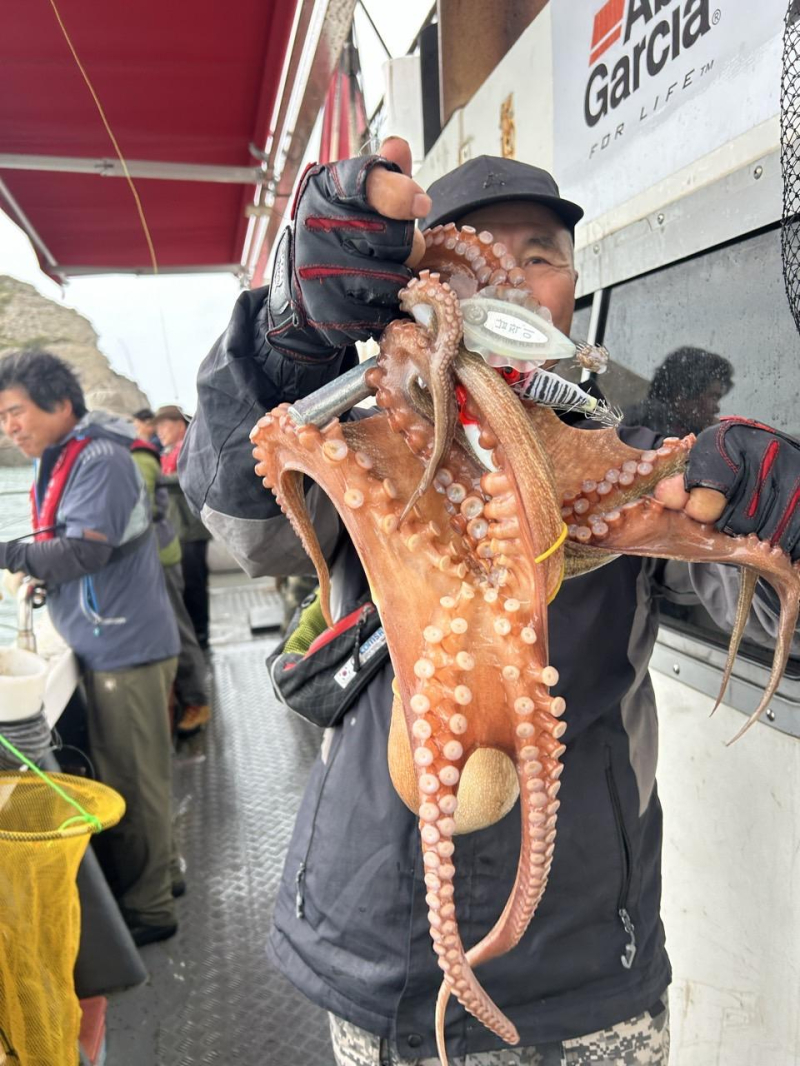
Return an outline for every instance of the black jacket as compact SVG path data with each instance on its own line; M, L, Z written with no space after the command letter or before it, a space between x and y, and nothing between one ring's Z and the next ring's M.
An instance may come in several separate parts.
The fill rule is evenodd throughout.
M479 978L488 993L517 1026L523 1046L575 1037L616 1023L652 1007L671 980L660 915L662 818L655 783L658 720L647 666L658 628L658 596L670 592L670 564L625 557L564 585L549 610L551 661L561 676L555 692L566 697L568 724L555 854L547 891L525 936L515 950L480 969ZM338 728L330 731L307 785L288 853L269 943L269 956L291 981L318 1005L395 1042L402 1056L434 1056L434 1005L441 977L429 935L417 821L392 788L385 758L391 706L391 666L385 667ZM253 474L248 431L265 410L308 393L353 363L355 354L345 351L325 364L295 362L269 349L264 339L264 290L241 295L230 326L200 368L198 412L189 429L181 458L181 482L191 503L251 575L310 572L310 564L274 500ZM490 930L511 890L520 849L519 806L497 825L456 840L456 906L462 939L468 948ZM313 487L308 499L324 552L333 557L334 611L341 616L366 588L363 572L330 503ZM500 1040L451 1001L448 1016L448 1049L454 1057L502 1046ZM708 566L697 569L697 584L735 605L735 596L717 595L734 570ZM625 429L624 440L641 448L650 448L657 436L647 429Z

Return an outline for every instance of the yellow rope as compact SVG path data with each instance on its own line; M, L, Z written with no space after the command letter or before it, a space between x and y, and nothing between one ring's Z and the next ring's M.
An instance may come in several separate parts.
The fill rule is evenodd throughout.
M568 534L568 528L566 524L563 524L562 530L556 541L543 553L535 559L535 563L540 563L544 561L560 548L564 542Z
M104 126L116 152L135 202L141 224L148 247L154 275L158 275L158 268L155 250L139 196L116 138L107 119L102 105L87 73L82 64L58 10L55 0L49 0L63 35L97 108Z

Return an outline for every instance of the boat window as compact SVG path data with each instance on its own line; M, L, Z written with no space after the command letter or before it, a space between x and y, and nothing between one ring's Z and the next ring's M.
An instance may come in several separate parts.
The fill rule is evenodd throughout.
M593 298L590 293L576 301L570 333L570 337L576 340L586 340L588 336ZM563 360L555 368L556 372L566 379L574 383L580 382L582 377L582 367L568 360Z
M603 340L611 355L610 369L599 382L608 400L624 410L626 424L646 424L666 436L700 432L720 415L741 415L754 418L800 438L800 342L787 302L781 270L780 231L774 227L615 286L610 293ZM729 639L702 608L664 605L663 623L709 644L725 647ZM752 660L769 665L773 650L747 643L741 652ZM790 662L790 676L800 679L800 656Z
M579 299L576 303L570 335L577 340L586 340L588 336L589 325L591 316L592 300L592 294Z

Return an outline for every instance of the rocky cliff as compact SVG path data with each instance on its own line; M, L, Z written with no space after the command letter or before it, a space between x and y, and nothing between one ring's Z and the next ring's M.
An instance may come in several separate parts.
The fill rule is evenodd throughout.
M119 414L129 415L148 404L148 398L134 382L112 370L107 359L97 347L98 337L88 320L77 312L44 297L31 285L0 274L0 355L23 348L38 347L58 355L74 367L81 382L89 409L100 408ZM26 465L29 461L4 439L0 443L0 465Z

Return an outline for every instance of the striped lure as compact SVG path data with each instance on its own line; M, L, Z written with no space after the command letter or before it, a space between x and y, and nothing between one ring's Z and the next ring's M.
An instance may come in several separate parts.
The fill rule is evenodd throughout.
M584 392L580 387L549 371L538 369L513 386L522 400L547 406L558 410L579 412L605 425L614 427L620 424L623 415L618 409L612 408L605 402Z

